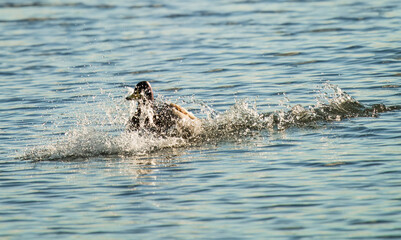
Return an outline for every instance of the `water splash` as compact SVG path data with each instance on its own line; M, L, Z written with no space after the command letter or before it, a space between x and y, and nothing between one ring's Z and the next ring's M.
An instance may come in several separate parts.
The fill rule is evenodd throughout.
M28 148L19 158L36 161L45 160L69 160L105 156L135 156L144 155L167 148L187 147L207 143L218 143L222 141L237 141L264 131L282 131L291 127L306 127L311 126L315 127L328 122L337 121L349 118L360 117L375 117L381 112L401 109L401 106L393 106L389 107L379 104L368 107L360 103L337 86L326 83L319 90L315 105L306 107L299 105L291 106L287 100L285 108L274 112L262 113L258 112L256 103L251 103L245 99L239 100L225 112L219 113L206 104L197 102L202 114L206 116L202 121L201 131L189 138L177 136L173 137L159 136L153 133L133 132L126 131L126 123L135 110L136 105L132 102L128 103L119 99L110 98L96 107L97 111L76 113L77 118L76 123L72 128L66 131L63 135L44 140L40 145Z

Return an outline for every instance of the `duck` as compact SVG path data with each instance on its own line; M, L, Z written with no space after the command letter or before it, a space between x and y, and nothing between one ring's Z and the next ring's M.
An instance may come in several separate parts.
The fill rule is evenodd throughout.
M129 119L128 128L129 131L151 132L163 136L176 136L185 138L189 138L198 134L201 130L201 121L190 112L184 108L176 104L172 103L161 102L155 101L154 94L151 86L148 81L142 81L137 83L133 92L133 93L126 97L126 100L131 101L133 100L137 102L137 109L133 116Z

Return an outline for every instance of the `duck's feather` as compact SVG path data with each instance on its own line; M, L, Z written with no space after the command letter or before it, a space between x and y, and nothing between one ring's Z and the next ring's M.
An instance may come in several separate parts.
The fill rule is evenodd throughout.
M183 119L184 118L188 118L188 117L193 120L197 120L197 119L193 114L189 112L184 108L176 104L172 103L170 103L170 108L171 106L173 111L179 118Z
M200 120L191 113L184 108L176 104L172 103L162 103L155 105L139 105L135 114L131 119L129 126L129 130L134 131L142 129L148 131L155 132L162 135L177 135L181 136L188 137L199 131L200 124Z

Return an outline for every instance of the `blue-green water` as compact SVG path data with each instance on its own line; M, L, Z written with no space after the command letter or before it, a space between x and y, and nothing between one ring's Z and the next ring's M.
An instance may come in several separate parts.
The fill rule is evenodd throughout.
M83 3L72 0L40 1L4 1L0 2L0 237L4 239L310 239L400 239L401 232L401 110L363 114L344 108L358 101L366 110L375 104L401 106L401 2L397 0L370 1L189 1L87 1ZM128 89L143 80L150 81L159 99L180 104L204 120L205 131L197 141L140 135L125 131L125 126L136 105L124 101ZM314 110L325 106L335 106L340 113L313 119ZM274 115L281 120L274 124L269 117Z

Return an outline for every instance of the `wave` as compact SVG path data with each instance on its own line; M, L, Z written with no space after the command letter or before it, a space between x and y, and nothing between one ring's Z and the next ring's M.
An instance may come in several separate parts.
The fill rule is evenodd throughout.
M206 117L201 121L202 125L199 132L195 133L190 138L177 136L173 137L159 136L155 134L126 131L125 126L129 117L135 109L136 106L121 102L105 103L101 108L106 114L96 112L89 114L80 113L76 124L62 135L54 138L44 139L40 145L28 148L19 158L26 160L41 161L83 159L108 156L140 156L167 149L186 147L211 143L215 144L224 141L237 141L264 131L281 131L293 127L318 127L329 122L358 117L377 117L379 113L401 109L401 106L386 106L382 104L367 106L360 103L338 87L327 83L323 85L315 105L306 107L300 105L288 106L284 109L263 113L258 112L256 103L252 104L246 100L240 100L224 112L220 113L204 103L197 103Z

